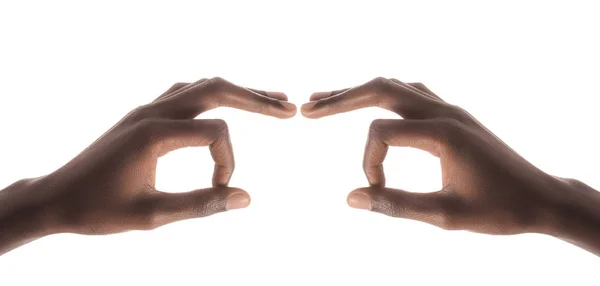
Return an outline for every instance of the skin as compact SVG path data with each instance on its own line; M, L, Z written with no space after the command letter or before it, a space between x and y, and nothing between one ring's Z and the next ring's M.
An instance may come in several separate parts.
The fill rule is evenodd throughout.
M194 83L177 83L151 103L135 109L71 161L51 174L38 178L21 180L0 192L0 254L47 235L59 233L72 233L92 235L109 234L133 230L148 230L180 220L202 217L229 210L243 208L250 204L250 195L242 189L227 187L234 170L234 158L226 122L219 119L198 120L194 118L205 111L223 106L235 108L279 118L290 118L296 114L296 106L288 102L285 94L277 92L268 92L240 87L219 78L201 79ZM157 159L173 150L193 146L208 146L215 163L212 187L184 193L164 193L154 188Z
M404 83L395 79L377 78L360 86L336 91L314 93L308 102L301 107L302 114L309 118L318 118L368 107L380 107L396 113L404 119L376 119L370 125L364 156L363 167L370 187L359 188L348 195L347 202L351 207L369 210L391 216L421 221L449 230L467 230L475 232L499 235L507 235L525 233L542 233L562 239L600 256L600 193L579 181L551 176L532 165L498 138L467 112L460 107L447 103L421 83ZM386 187L383 163L389 146L411 147L424 150L439 158L441 163L443 189L431 193L414 193Z
M310 102L303 105L301 111L307 118L317 118L367 107L378 106L397 113L402 119L374 120L369 130L363 165L370 186L350 192L347 201L351 207L369 210L392 216L422 221L449 230L467 230L483 233L504 235L524 233L540 233L557 237L600 255L600 193L580 181L549 176L525 160L463 109L447 103L420 83L404 83L394 79L377 78L367 83L353 88L312 94ZM22 180L0 191L0 255L43 236L57 233L108 234L134 230L149 230L175 221L206 216L216 213L248 206L251 197L242 189L227 187L235 166L226 123L221 120L195 120L196 115L222 105L281 118L295 116L296 108L283 93L261 91L239 87L217 77L192 83L177 83L153 102L135 109L75 158L57 171L39 178ZM157 158L173 150L191 146L208 146L215 162L215 168L211 188L176 194L164 193L154 188ZM413 147L424 150L439 158L441 162L443 189L432 193L414 193L386 187L382 164L389 146Z

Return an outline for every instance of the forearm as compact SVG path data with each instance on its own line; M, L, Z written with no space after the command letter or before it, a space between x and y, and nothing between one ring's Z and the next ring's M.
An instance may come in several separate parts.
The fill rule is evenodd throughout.
M46 207L43 203L44 200L34 197L41 192L37 189L40 185L34 183L35 180L28 179L17 182L0 191L0 255L25 244L52 233L52 226L47 222L51 221Z
M561 239L600 256L600 193L585 184L575 180L566 180L564 186L566 196L556 202L555 209L555 214L545 233Z

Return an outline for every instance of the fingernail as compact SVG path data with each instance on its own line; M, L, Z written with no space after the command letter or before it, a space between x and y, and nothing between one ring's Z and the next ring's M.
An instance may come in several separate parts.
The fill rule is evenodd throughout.
M231 195L227 198L226 205L226 209L229 210L238 209L247 207L250 203L250 198L247 194L241 193L236 193Z
M349 195L347 199L348 206L359 209L371 210L372 207L371 202L371 197L364 193L357 192Z
M295 104L285 101L280 101L285 110L289 111L290 113L293 112L295 114L297 110L297 108Z
M287 101L288 99L287 95L285 93L279 92L266 92L267 96L273 98L280 100L282 100Z
M309 117L311 114L312 109L316 103L317 102L308 102L310 103L306 103L301 106L301 112L305 117Z
M332 96L332 92L316 92L312 94L310 98L311 101L319 100L330 97Z

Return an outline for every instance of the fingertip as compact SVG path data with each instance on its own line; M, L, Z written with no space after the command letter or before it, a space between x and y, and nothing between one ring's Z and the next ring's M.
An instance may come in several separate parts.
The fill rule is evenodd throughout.
M297 113L297 107L295 104L285 101L280 101L285 111L285 113L281 118L285 119L294 117Z
M270 102L267 103L269 106L265 109L258 111L258 112L263 114L281 119L287 119L291 118L295 116L297 112L297 108L295 104L285 101L274 99L270 99Z
M313 101L315 102L310 102L306 103L301 106L301 113L304 117L314 119L318 118L315 113L314 110L315 104L316 106L317 101Z
M350 207L359 209L370 210L372 209L371 196L361 188L350 193L347 198L347 203Z
M231 191L227 197L226 202L226 210L229 210L245 208L250 204L251 200L250 196L246 191L239 189L233 189L235 190Z

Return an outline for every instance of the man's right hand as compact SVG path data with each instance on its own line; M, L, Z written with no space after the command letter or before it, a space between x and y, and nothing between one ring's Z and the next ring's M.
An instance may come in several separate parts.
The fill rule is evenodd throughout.
M177 83L152 102L135 109L81 153L64 166L49 175L34 179L23 180L0 192L0 255L14 248L46 235L64 232L83 234L108 234L134 230L147 230L180 220L207 216L224 211L246 207L250 202L250 194L239 188L233 188L228 185L234 169L233 149L226 123L220 119L194 119L201 113L219 107L230 107L280 118L290 118L296 114L296 106L288 102L285 94L277 92L268 92L240 87L220 78L201 79L194 83ZM208 146L214 162L214 171L211 187L183 193L166 193L155 189L155 173L158 158L176 149L196 146Z

